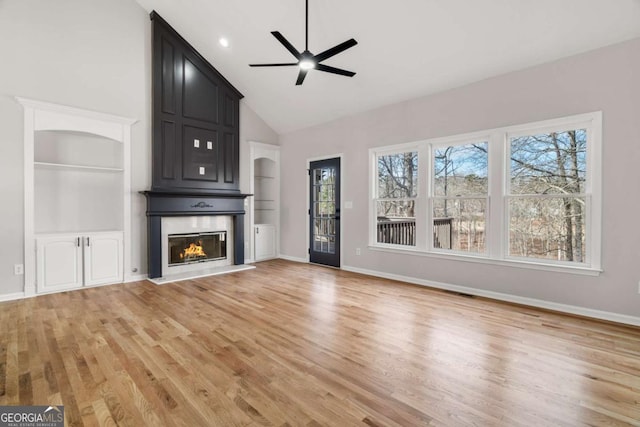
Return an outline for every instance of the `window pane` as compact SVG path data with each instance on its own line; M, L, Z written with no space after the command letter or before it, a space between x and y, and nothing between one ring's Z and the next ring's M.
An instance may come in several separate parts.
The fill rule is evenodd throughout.
M315 219L314 224L313 243L314 251L326 253L335 253L335 219Z
M396 201L377 201L377 227L376 234L378 243L385 243L401 245L415 246L415 214L414 216L415 202L412 200L400 200Z
M486 199L453 199L434 199L433 208L434 222L433 226L434 240L434 248L477 253L484 253L486 249L485 235L486 225Z
M509 202L510 224L509 241L509 256L515 256L562 261L585 262L586 250L586 219L585 198L565 197L554 197L552 198L512 198Z
M377 217L380 218L394 219L403 218L415 218L415 200L398 200L396 201L377 201Z
M511 138L510 142L511 154L511 194L579 194L584 192L586 161L587 131L583 129Z
M334 168L321 168L319 169L315 169L313 173L314 173L314 185L328 184L332 184L334 181Z
M417 196L418 171L418 156L417 152L407 152L403 153L379 156L377 158L378 182L378 198L411 198Z
M487 194L488 184L488 142L484 142L436 148L434 152L434 195L439 196L459 196L482 195Z

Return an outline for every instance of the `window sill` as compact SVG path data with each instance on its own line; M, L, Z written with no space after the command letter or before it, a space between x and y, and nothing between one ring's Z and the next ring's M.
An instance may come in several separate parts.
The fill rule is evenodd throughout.
M517 268L521 268L578 275L591 276L599 276L603 271L602 269L580 266L562 265L511 259L507 260L500 260L483 257L457 253L453 254L438 252L430 252L414 248L407 248L395 246L368 245L369 250L377 251L441 259L452 261L476 263Z

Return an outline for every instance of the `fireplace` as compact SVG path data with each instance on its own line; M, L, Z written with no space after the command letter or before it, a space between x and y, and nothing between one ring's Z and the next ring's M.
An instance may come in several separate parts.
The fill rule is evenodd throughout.
M226 231L218 231L216 232L174 234L168 235L168 267L179 265L198 263L226 259L227 255L226 248Z
M215 268L230 265L244 265L244 199L247 194L216 194L158 191L146 191L147 203L149 262L149 279L162 278L166 274L184 273L202 268ZM204 249L209 259L205 261L204 257L190 257L184 262L169 262L171 255L169 236L189 236L187 235L211 235L213 240L217 239L220 244L218 249L209 247ZM222 254L220 246L224 246L224 256ZM194 236L192 244L199 238Z

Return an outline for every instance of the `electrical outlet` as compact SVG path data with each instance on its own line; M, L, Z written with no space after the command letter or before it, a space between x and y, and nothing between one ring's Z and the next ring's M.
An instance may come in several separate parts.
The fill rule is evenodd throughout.
M357 256L361 255L361 248L356 248L356 254Z
M23 275L24 273L24 268L23 264L15 264L14 267L14 275Z

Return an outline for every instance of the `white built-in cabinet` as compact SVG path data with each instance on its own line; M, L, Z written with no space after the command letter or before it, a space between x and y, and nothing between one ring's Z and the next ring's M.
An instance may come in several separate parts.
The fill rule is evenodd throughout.
M131 194L130 171L130 132L135 120L66 106L19 98L25 113L25 295L54 292L90 286L124 282L126 272L130 271Z
M39 235L36 239L36 248L37 252L36 261L37 281L40 292L49 292L67 290L76 288L121 282L123 275L123 236L121 232L97 232L81 234L73 233L66 233L46 235Z
M276 246L277 245L276 238L276 226L273 224L254 224L255 242L255 252L254 257L256 261L271 259L277 257Z
M280 197L280 156L279 147L273 145L251 142L250 147L251 157L252 195L252 226L253 234L252 238L253 256L254 261L260 261L278 257L280 217L279 213Z

